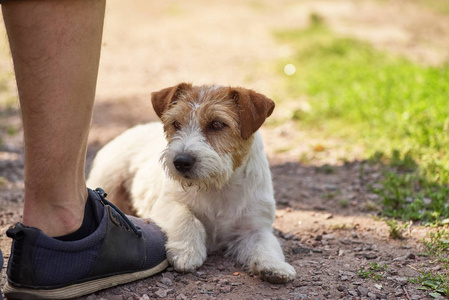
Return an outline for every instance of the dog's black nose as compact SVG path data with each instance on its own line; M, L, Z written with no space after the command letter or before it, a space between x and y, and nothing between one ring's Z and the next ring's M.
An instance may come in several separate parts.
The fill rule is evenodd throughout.
M191 155L187 154L180 154L176 155L173 162L176 169L180 172L185 173L189 171L193 166L196 160L196 158Z

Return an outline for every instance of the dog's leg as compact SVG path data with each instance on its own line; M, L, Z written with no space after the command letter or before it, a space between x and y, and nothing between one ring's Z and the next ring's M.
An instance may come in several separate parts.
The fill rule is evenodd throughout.
M233 246L232 255L236 257L239 262L247 266L254 274L258 274L262 279L272 283L285 283L293 280L296 276L296 272L294 268L286 262L280 245L273 233L269 230L255 232L254 231L247 234L243 234L238 240L238 243Z
M163 199L156 202L150 217L159 225L166 234L168 239L166 244L167 254L167 258L176 271L185 272L193 271L198 268L203 264L207 257L206 240L206 235L204 226L192 213L186 206L176 201Z

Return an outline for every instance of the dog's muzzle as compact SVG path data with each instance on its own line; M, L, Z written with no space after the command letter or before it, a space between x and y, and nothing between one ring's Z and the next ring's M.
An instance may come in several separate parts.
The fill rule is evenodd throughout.
M190 171L194 165L196 161L195 157L189 154L181 153L183 154L179 154L174 157L173 163L177 171L184 174Z

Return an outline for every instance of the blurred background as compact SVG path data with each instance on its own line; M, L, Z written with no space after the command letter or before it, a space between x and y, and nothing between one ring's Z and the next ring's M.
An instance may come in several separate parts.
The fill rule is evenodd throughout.
M102 54L97 91L96 114L91 140L103 143L131 125L154 118L149 100L150 92L182 82L243 86L252 88L273 98L279 104L270 123L296 121L298 131L303 126L338 137L352 138L351 147L365 146L367 134L379 149L369 143L369 152L380 150L388 155L392 147L402 152L425 157L425 164L446 169L437 171L434 179L448 182L447 159L443 151L435 156L414 148L422 146L440 151L448 140L443 131L448 129L446 97L447 93L447 66L449 43L448 0L310 1L291 0L275 1L195 1L191 2L169 1L163 2L137 0L126 3L109 0L106 15ZM0 128L2 144L7 145L21 129L16 117L17 105L15 86L7 42L4 37L0 43L0 104L2 123ZM103 131L101 138L96 135L96 129ZM394 144L387 148L388 141L394 138ZM0 34L5 37L3 25Z
M151 92L182 82L242 86L253 89L270 97L276 102L276 109L262 129L267 151L273 170L278 203L304 209L312 209L317 201L341 214L370 212L390 220L390 231L399 230L404 222L442 226L449 223L449 0L305 0L155 1L141 0L125 1L109 0L107 6L96 102L89 147L89 164L98 149L126 129L140 123L157 120L149 101ZM0 187L3 215L14 219L20 210L23 175L23 162L21 125L14 78L4 26L0 26ZM307 168L336 176L323 193L307 194L308 182L316 181ZM351 164L354 180L364 192L363 196L341 182L350 177L342 167ZM287 165L305 169L285 178ZM299 195L290 191L301 185L304 192ZM302 173L302 181L290 181ZM364 172L371 174L367 180Z

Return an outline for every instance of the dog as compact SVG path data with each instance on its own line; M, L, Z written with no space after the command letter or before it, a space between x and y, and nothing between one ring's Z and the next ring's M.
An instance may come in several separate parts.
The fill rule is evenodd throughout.
M194 271L206 261L207 253L222 250L226 256L231 256L254 274L271 283L285 283L294 279L296 275L295 269L286 262L280 245L274 234L272 225L275 217L275 203L270 169L263 147L261 136L257 131L274 109L274 101L253 90L212 85L198 86L183 83L152 93L151 97L154 110L162 122L155 122L131 128L113 140L98 152L87 182L90 187L102 186L109 195L109 199L125 212L152 219L167 235L166 247L168 260L175 270L182 272Z

